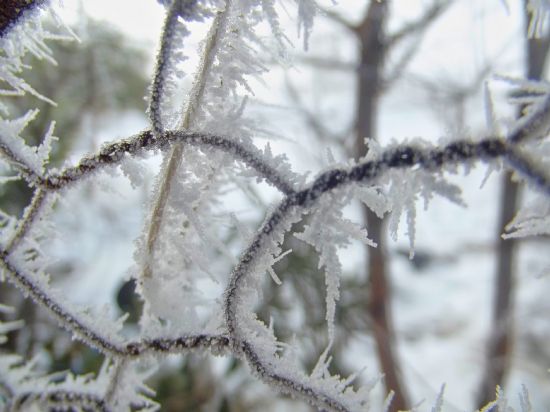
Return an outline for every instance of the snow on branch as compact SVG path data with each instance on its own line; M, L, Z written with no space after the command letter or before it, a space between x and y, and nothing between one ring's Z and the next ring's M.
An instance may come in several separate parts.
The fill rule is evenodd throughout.
M252 314L252 303L244 297L252 282L249 278L259 276L273 263L268 257L279 254L278 245L293 223L340 187L353 184L371 185L388 170L418 167L433 172L449 165L463 164L474 160L489 161L501 158L547 196L550 196L550 179L524 160L520 161L515 146L505 140L490 138L478 142L456 141L444 146L429 149L403 145L384 151L376 160L365 160L349 168L335 168L325 171L304 188L296 188L253 146L239 143L234 139L206 134L177 131L166 132L155 139L149 130L132 138L107 145L96 155L84 158L75 166L37 178L35 184L40 187L15 237L20 240L33 224L33 217L46 202L41 201L44 192L54 192L64 188L101 168L119 164L126 155L138 155L145 150L164 150L175 142L206 149L220 150L243 162L284 194L285 198L265 220L248 248L242 255L233 272L225 292L224 308L228 336L213 336L199 335L174 339L159 338L124 344L114 333L105 335L105 326L95 326L76 309L62 304L60 298L55 292L32 280L33 275L25 272L12 261L10 256L16 241L10 241L11 248L1 250L0 259L9 279L38 304L44 307L57 318L61 325L87 344L109 355L123 357L135 357L148 352L174 353L199 348L206 348L218 352L226 347L238 357L244 357L262 380L275 383L281 390L299 395L317 406L334 410L357 410L366 400L357 401L356 407L346 406L349 388L344 387L341 392L330 395L324 392L330 385L303 377L297 378L282 372L276 367L277 363L266 360L255 347L249 331L241 322Z
M17 0L5 5L2 9L2 14L0 20L0 38L5 36L11 29L16 27L22 20L26 18L37 9L44 6L47 2L47 0Z
M165 128L165 121L162 117L162 113L167 104L167 100L166 95L169 90L174 88L174 83L178 73L176 66L177 62L183 58L182 51L178 49L183 45L182 39L187 36L189 32L181 20L188 21L199 18L197 15L197 0L174 0L169 7L161 36L160 47L156 60L156 66L152 84L150 90L149 108L148 110L151 124L155 134L160 134Z
M330 190L344 183L357 182L368 182L387 170L419 166L428 171L436 171L449 164L460 164L478 160L489 161L501 158L509 163L510 168L520 173L529 182L543 191L550 193L549 177L517 150L516 146L503 139L490 137L476 142L465 140L457 140L443 147L436 147L432 149L420 148L413 145L401 145L383 152L379 159L372 161L364 161L347 170L336 168L328 170L316 179L314 189L307 196L317 197L324 191ZM105 145L97 154L84 157L76 165L58 171L54 170L42 176L30 173L30 183L46 189L59 190L105 167L119 165L126 155L136 156L144 151L165 149L174 143L179 142L192 146L209 147L227 153L256 171L259 175L285 195L292 195L296 190L289 178L281 174L269 159L265 159L261 151L249 144L239 142L237 138L233 138L196 132L178 131L167 131L155 139L151 131L145 131L136 136ZM301 196L306 196L305 191Z
M536 190L540 203L535 212L522 214L511 224L515 231L510 236L548 232L550 185L547 153L539 151L550 130L550 94L533 106L506 136L489 136L476 141L466 138L434 146L418 141L380 149L378 153L347 165L327 168L306 184L306 177L293 173L284 156L273 156L269 144L263 151L253 144L254 129L243 115L248 97L238 94L243 90L251 92L247 79L267 70L258 60L253 47L263 43L253 32L265 19L282 47L287 40L280 28L273 1L230 0L226 1L174 0L166 3L168 8L151 87L149 110L151 129L104 146L95 154L84 156L77 164L59 169L46 168L53 127L46 135L42 146L28 147L20 134L35 112L14 120L0 119L0 153L5 164L35 192L20 220L1 215L0 258L1 273L35 303L49 312L63 329L110 359L95 379L68 376L61 384L34 376L29 365L0 356L0 383L14 411L32 403L63 409L126 410L139 407L154 409L148 402L142 376L132 368L141 360L197 350L233 356L247 362L254 375L277 390L300 398L325 411L365 411L369 408L372 385L354 388L354 376L343 378L329 374L330 356L326 350L310 375L299 369L291 351L283 351L272 329L259 320L254 310L261 297L261 282L281 255L283 238L306 215L313 217L299 237L315 247L326 273L326 313L330 349L335 335L334 323L341 270L336 248L356 238L375 248L365 229L344 218L341 211L349 200L357 197L378 214L407 212L409 225L413 225L416 194L428 200L434 191L456 200L455 189L438 178L446 171L475 162L502 162ZM150 150L167 154L159 185L159 197L152 207L151 224L163 220L167 226L183 213L205 243L216 243L203 227L211 215L199 215L220 186L216 171L235 172L235 162L245 164L251 178L265 181L280 192L282 199L270 209L234 265L221 298L219 322L213 329L169 333L166 329L152 327L166 321L153 307L146 314L159 322L143 323L139 337L130 341L119 334L124 318L114 321L92 316L86 309L65 302L64 296L50 285L47 261L40 248L44 226L59 194L106 169L119 167L130 157L138 159ZM213 25L203 45L203 55L183 117L175 122L170 116L167 97L179 75L176 63L182 59L181 44L188 32L183 22L212 18ZM17 93L35 93L17 75L24 50L15 51L0 71L1 78ZM300 27L306 45L317 8L313 1L297 0ZM385 175L402 170L413 171L402 176L409 193L399 185L384 198L378 190ZM162 305L162 297L143 294L148 305ZM160 226L147 240L153 250L162 232ZM158 212L172 201L171 217ZM440 410L443 402L443 388L433 409ZM168 239L173 253L180 257L184 253ZM162 284L167 278L155 279L151 272L149 280ZM146 265L161 264L148 255ZM186 181L186 172L199 181ZM182 317L179 306L172 316ZM177 209L177 202L189 202ZM28 388L34 382L40 390ZM141 288L148 288L142 278Z

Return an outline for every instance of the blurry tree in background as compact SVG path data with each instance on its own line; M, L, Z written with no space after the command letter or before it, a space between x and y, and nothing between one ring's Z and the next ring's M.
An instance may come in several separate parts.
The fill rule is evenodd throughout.
M355 14L348 5L320 7L312 0L300 0L297 7L305 44L316 10L357 44L357 54L344 63L327 56L296 57L300 70L338 70L354 80L349 83L351 122L335 133L335 118L309 110L293 73L286 72L287 99L276 104L292 105L316 143L337 148L346 160L338 162L329 156L329 165L312 180L290 172L285 159L257 149L261 139L292 134L277 116L261 124L249 114L270 115L250 92L269 61L283 57L288 39L275 2L239 0L161 0L167 13L150 90L148 113L151 128L123 141L107 144L72 169L65 161L76 152L97 150L100 142L91 140L105 118L116 119L129 110L144 112L148 82L144 70L151 58L116 31L84 16L75 30L81 42L52 41L38 29L36 48L25 56L24 80L47 99L39 100L31 93L5 93L1 147L5 180L0 188L3 275L33 299L25 299L6 281L0 290L0 313L12 311L4 319L25 319L25 326L0 322L0 337L8 331L2 351L40 360L36 373L20 359L0 358L0 410L29 410L46 405L51 410L155 410L157 401L165 411L242 411L307 409L295 396L322 410L377 410L385 397L387 411L410 410L419 402L418 381L426 385L427 377L415 378L400 352L409 342L395 327L394 303L416 297L392 292L392 279L406 271L393 257L405 254L417 270L436 260L457 263L463 251L444 257L431 250L418 250L416 255L386 241L386 231L395 229L400 211L406 216L409 234L414 240L415 203L439 193L457 201L458 188L443 179L442 167L455 174L457 165L481 158L497 168L506 165L498 229L496 295L486 355L482 347L476 378L482 382L462 404L481 407L495 399L495 387L500 384L512 396L506 384L513 356L514 239L500 240L500 235L519 209L518 191L527 181L540 190L542 211L548 202L548 90L544 84L517 82L509 96L521 105L518 122L506 125L500 134L465 132L469 123L466 99L479 91L492 68L482 66L469 87L458 88L407 72L429 30L461 0L430 0L407 22L398 18L401 5L390 1L361 1ZM132 262L124 279L113 270L106 274L96 255L88 264L91 273L107 285L107 277L120 276L109 296L129 318L115 323L95 309L69 304L49 284L45 270L55 274L55 286L74 291L85 281L78 262L86 245L76 242L74 254L52 263L42 259L54 237L43 222L68 214L78 214L76 233L92 227L141 213L145 216ZM385 130L378 127L385 110L380 100L409 81L432 94L429 103L451 120L452 137L435 147L421 140L383 151ZM33 9L46 1L9 2L0 9L0 37L8 39L11 30L36 18ZM539 26L538 37L527 39L527 79L541 79L550 37ZM211 27L201 43L192 85L180 81L190 34L206 21ZM41 145L53 119L60 139L51 149L45 171L39 172L16 139L32 147ZM337 250L350 244L353 238L367 244L367 267L342 268L340 261L349 258ZM341 381L336 377L354 374L364 364L378 363L383 378L377 400L372 401L369 377ZM280 205L266 206L261 187L248 181L251 176L267 182L283 194ZM136 166L151 151L164 159L153 158L153 168L162 165L152 191L148 186L145 168ZM352 197L363 199L358 226L340 214ZM466 342L455 326L447 324L435 343ZM526 215L536 234L547 233L547 211ZM522 327L517 339L528 333L535 347L550 329L546 322L541 329ZM112 233L100 242L112 250L112 262L125 259L115 246L117 225L111 224ZM522 10L531 10L531 23L544 19L545 5L525 0ZM147 200L119 206L118 197L142 190ZM441 411L444 395L432 386L428 392L434 411ZM415 335L429 334L434 327L429 319L418 319ZM83 342L71 342L68 335L59 333L48 312ZM110 181L117 165L130 180L118 187ZM32 117L22 132L10 130L11 119ZM268 22L275 41L269 55L262 22ZM94 202L104 202L106 217L86 213ZM10 47L21 38L7 40L0 62L8 67ZM228 356L221 360L189 353L201 349ZM234 201L260 212L252 217L234 209ZM527 392L521 392L520 411L531 411ZM535 410L550 401L545 394L535 393ZM527 355L546 365L548 360L543 350ZM505 397L498 391L494 407L505 411ZM6 79L1 88L29 91ZM72 373L42 377L38 375L66 370ZM93 372L95 379L71 376ZM412 289L419 277L400 287ZM322 86L313 93L331 95ZM235 158L252 170L235 166ZM268 271L274 282L261 280ZM530 383L548 382L545 375ZM175 360L167 353L186 354ZM291 397L280 397L272 387ZM55 32L52 21L43 24ZM49 198L67 198L55 204Z
M514 332L513 327L515 291L517 282L517 239L506 239L501 236L501 229L511 222L516 214L521 200L520 196L521 186L514 178L513 173L507 172L502 177L500 206L498 225L496 256L497 262L496 267L492 314L492 323L488 338L487 357L478 396L477 405L481 408L491 400L494 392L493 388L498 385L503 386L509 373L513 350ZM550 45L550 31L546 30L544 34L536 38L529 38L528 34L530 17L529 12L528 1L524 0L525 8L525 78L534 81L539 81L543 78ZM520 106L518 118L522 111L528 110L528 107Z
M324 9L325 17L336 26L344 27L359 44L359 62L340 60L332 54L299 57L299 61L317 71L347 72L349 76L358 75L356 99L357 111L355 146L349 144L349 128L335 134L325 111L315 112L306 106L293 84L287 79L290 98L304 116L304 121L321 143L338 142L349 157L357 153L364 155L368 149L368 140L377 136L379 101L396 83L408 82L428 93L437 113L449 130L463 130L468 126L467 101L479 93L491 72L491 62L481 67L469 84L463 79L450 78L443 80L432 79L425 73L418 75L407 71L408 63L415 57L422 39L436 19L453 5L453 1L434 1L413 20L392 31L386 30L387 22L391 16L389 2L366 2L364 17L357 24L330 8ZM497 226L498 233L494 248L488 245L480 250L495 250L497 262L494 285L494 296L487 296L493 301L491 326L488 333L485 368L479 388L477 404L480 408L494 398L495 386L505 386L513 354L513 342L514 338L513 319L514 272L515 246L522 239L502 238L502 230L516 215L519 202L518 184L511 171L502 177L502 194L500 215ZM370 237L378 243L377 249L369 248L368 283L361 282L351 289L369 291L369 298L362 296L363 301L369 302L368 314L363 320L375 338L380 366L385 376L386 388L395 392L391 410L409 409L411 405L407 398L407 382L401 382L402 376L399 358L396 354L391 307L392 295L388 268L391 255L384 251L383 234L386 230L372 211L365 207L366 219ZM525 55L526 79L541 80L549 44L547 29L536 38L528 36L529 21L537 11L525 1ZM456 261L456 256L439 256L433 251L418 251L410 261L420 270L434 261ZM343 319L357 317L357 305L349 313L345 304L340 309ZM396 48L398 58L387 59ZM408 255L409 251L398 250L393 250ZM345 282L341 290L348 290ZM541 361L546 362L546 357L542 355ZM335 347L333 353L339 354ZM352 329L348 329L347 337ZM525 106L520 111L527 110Z

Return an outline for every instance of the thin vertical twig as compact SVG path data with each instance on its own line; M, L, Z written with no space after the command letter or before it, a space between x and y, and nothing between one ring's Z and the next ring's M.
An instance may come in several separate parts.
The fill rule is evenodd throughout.
M27 234L36 218L39 214L46 200L47 196L46 192L41 188L37 188L34 193L30 204L25 209L22 217L18 223L17 228L8 242L5 249L7 253L11 253L17 247Z
M154 202L153 208L146 237L146 258L142 273L142 278L148 278L152 276L152 267L153 259L157 242L165 212L167 201L173 185L174 178L181 163L183 152L183 144L179 143L175 143L166 157L166 166L160 177L160 184L157 197ZM195 116L202 101L206 84L206 79L213 62L216 50L215 46L219 40L220 30L221 25L225 20L231 5L231 1L227 0L225 10L217 13L213 21L204 49L199 69L196 75L187 105L187 107L182 117L179 125L179 129L188 130L193 126Z
M377 248L367 247L368 258L369 296L367 310L373 324L373 331L380 368L385 378L386 393L393 391L394 395L390 407L391 411L409 409L410 404L401 378L398 358L395 353L395 342L391 309L391 288L388 272L383 221L364 205L363 212L370 238L378 244ZM366 15L355 31L360 42L360 60L358 76L356 131L354 157L359 158L365 156L367 151L366 139L375 139L377 134L376 130L382 79L386 49L385 28L389 12L389 5L387 1L379 3L372 1Z

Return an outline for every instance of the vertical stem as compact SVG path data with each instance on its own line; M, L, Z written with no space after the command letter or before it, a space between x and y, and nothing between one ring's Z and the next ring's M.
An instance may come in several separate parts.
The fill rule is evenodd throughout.
M393 411L409 409L409 402L399 375L399 364L394 352L394 335L391 311L391 288L389 283L383 229L383 221L364 206L364 214L370 237L378 244L378 248L367 248L369 254L368 271L370 282L368 309L373 326L373 330L380 367L385 377L386 392L394 391L394 398L389 410ZM360 41L361 55L359 70L356 123L356 136L354 148L356 159L367 154L366 138L375 139L377 132L376 127L379 104L379 95L381 87L381 77L386 51L384 36L384 29L388 13L388 1L381 2L371 1L365 18L355 30Z
M517 206L519 191L518 183L511 180L512 172L507 172L502 179L502 191L500 201L501 208L498 227L497 264L496 271L491 334L489 338L485 369L477 401L477 405L481 408L495 398L495 387L502 384L508 372L510 355L512 348L512 307L513 299L516 244L515 239L503 239L500 235L502 229L515 215Z
M146 238L146 249L147 257L142 274L142 278L147 278L152 276L152 270L151 266L153 262L154 250L159 234L168 198L175 175L179 167L183 153L183 145L176 142L168 155L166 166L160 180L161 181L157 198L154 204L150 222ZM219 39L221 22L225 17L230 7L230 1L228 0L224 11L217 14L213 22L204 50L202 60L195 78L189 101L180 123L179 128L184 129L189 129L193 124L194 118L204 94L206 82L206 78L214 59L215 51L215 46Z
M34 193L30 204L25 209L22 217L18 223L17 228L5 247L6 253L11 253L20 243L26 235L31 227L35 219L40 212L47 196L43 189L37 188Z

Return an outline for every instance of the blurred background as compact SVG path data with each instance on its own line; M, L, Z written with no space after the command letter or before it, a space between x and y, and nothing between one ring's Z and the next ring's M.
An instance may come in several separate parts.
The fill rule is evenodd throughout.
M445 411L475 410L494 398L495 386L500 384L516 408L523 383L528 388L534 410L550 410L549 238L545 237L503 241L500 236L520 205L529 200L511 176L498 171L489 175L483 164L448 177L461 188L465 206L435 197L426 209L420 198L417 207L414 256L411 260L407 224L403 221L396 236L389 236L386 222L353 203L344 212L354 221L362 222L379 247L367 249L359 242L339 252L344 267L331 372L346 375L366 369L357 379L363 382L383 372L375 397L381 405L388 387L395 391L394 408L428 410L445 382ZM302 50L290 12L284 29L295 44L287 50L283 68L266 52L265 61L272 69L263 82L251 79L254 92L246 111L262 125L262 136L255 142L262 147L268 135L274 154L286 153L295 171L315 173L330 164L366 155L365 137L383 144L419 137L432 142L444 137L478 137L503 130L524 108L509 101L523 91L493 75L544 79L549 40L545 25L538 39L527 40L525 2L518 0L415 0L388 2L345 0L319 2L324 11L317 19L307 53ZM28 83L59 105L55 107L26 97L10 100L10 110L22 114L39 104L40 115L25 129L30 142L43 135L51 120L55 120L57 141L51 166L74 162L106 141L127 137L147 127L146 98L164 11L154 0L68 1L60 13L82 41L50 43L57 66L29 57ZM68 192L52 214L59 234L49 247L57 262L51 268L57 286L64 289L75 303L110 307L113 318L129 312L125 333L135 334L141 307L129 270L133 263L134 241L142 231L147 202L160 164L159 156L150 156L141 172L142 185L115 174L102 179L101 186L89 180ZM245 365L230 358L191 355L169 357L148 381L164 411L308 411L309 407L279 395L251 377ZM306 369L310 371L327 345L324 273L319 269L316 251L290 235L282 248L294 251L275 266L283 286L265 282L263 305L256 312L268 324L272 318L277 337L295 345ZM74 341L45 314L6 283L0 288L0 302L14 307L27 326L11 334L2 350L37 358L44 371L97 372L103 360L99 354ZM253 230L262 220L269 205L281 198L264 184L249 183L244 193L229 193L224 204ZM20 216L32 193L22 182L10 182L0 188L0 208ZM190 85L204 28L196 27L185 46L189 59L183 63L182 102ZM229 229L224 241L237 255L243 242ZM488 121L488 99L492 99L497 122Z

